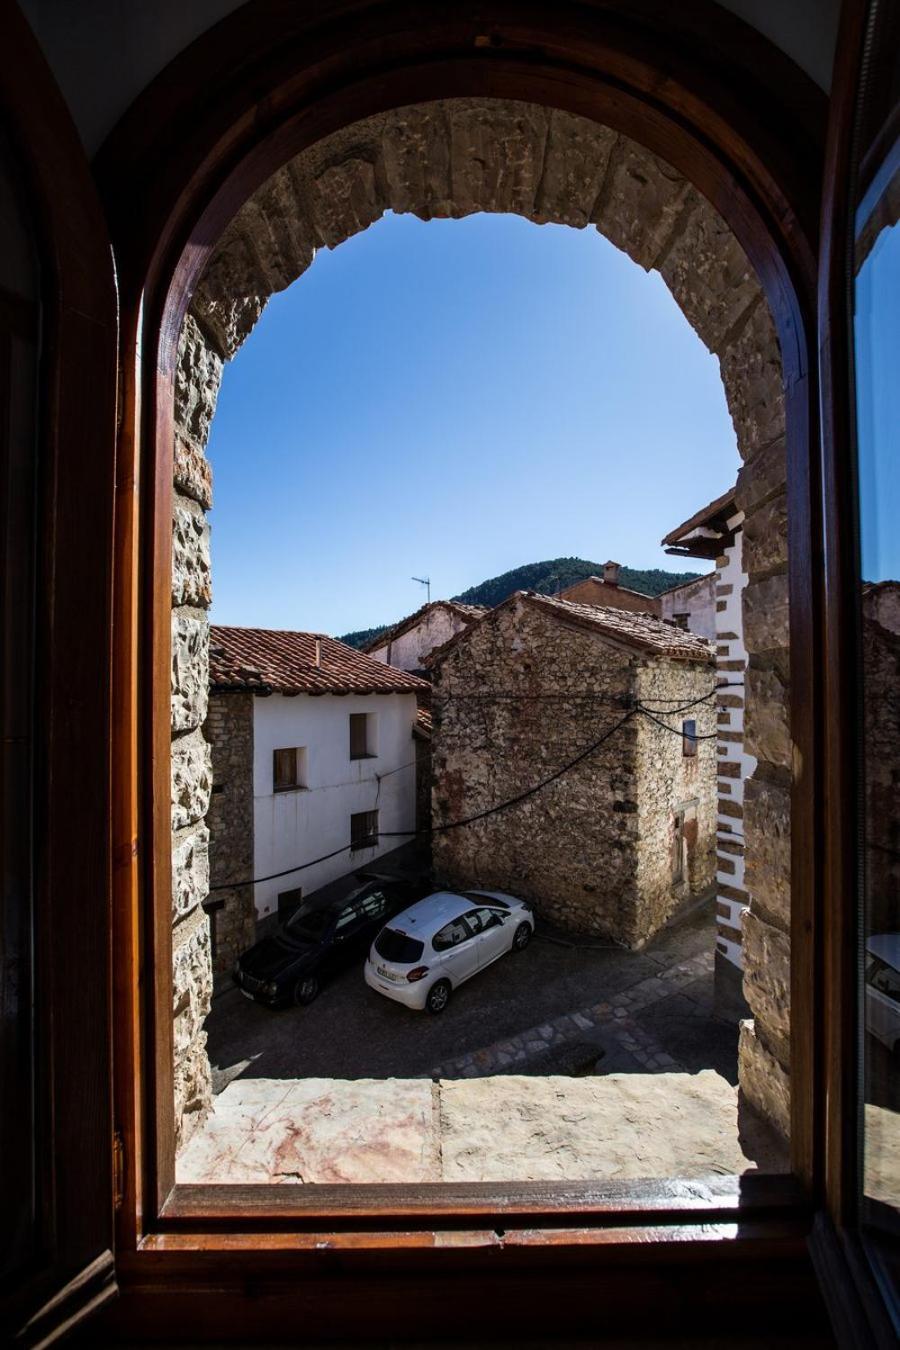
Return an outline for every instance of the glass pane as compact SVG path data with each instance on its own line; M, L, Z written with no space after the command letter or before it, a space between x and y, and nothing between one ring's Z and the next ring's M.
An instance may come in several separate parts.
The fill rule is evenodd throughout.
M861 660L863 683L862 901L863 1161L864 1219L886 1238L884 1252L897 1275L900 1220L900 526L900 225L900 143L876 175L859 211L857 235L855 307L861 575Z

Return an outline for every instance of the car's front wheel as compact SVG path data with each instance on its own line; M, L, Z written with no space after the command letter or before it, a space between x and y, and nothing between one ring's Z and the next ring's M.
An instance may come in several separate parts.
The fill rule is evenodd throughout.
M515 951L522 951L529 945L532 935L532 930L530 924L523 922L517 928L514 934L512 949Z
M318 979L314 976L310 975L300 979L295 986L294 997L296 1004L305 1006L313 1002L320 992L320 985Z
M426 1009L433 1014L438 1014L445 1009L449 1000L452 988L448 980L439 980L429 990L426 1000Z

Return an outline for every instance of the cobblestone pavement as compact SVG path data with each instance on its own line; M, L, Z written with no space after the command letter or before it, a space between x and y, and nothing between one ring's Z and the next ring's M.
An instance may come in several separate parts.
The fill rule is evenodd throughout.
M468 1054L454 1058L433 1068L434 1078L462 1078L537 1070L553 1048L571 1047L572 1070L605 1074L621 1068L621 1051L643 1070L661 1072L687 1071L688 1067L666 1051L655 1035L638 1021L635 1015L683 990L690 990L699 982L713 978L714 954L708 951L647 978L617 995L572 1013L562 1015ZM588 1039L597 1034L599 1041Z
M714 913L711 906L699 910L638 953L594 943L572 943L543 928L526 952L504 958L460 988L440 1018L411 1011L366 988L360 971L350 970L325 989L313 1005L274 1012L243 998L234 988L215 999L207 1025L216 1092L235 1078L459 1078L507 1073L580 1075L714 1069L732 1084L736 1084L737 1026L713 1018Z

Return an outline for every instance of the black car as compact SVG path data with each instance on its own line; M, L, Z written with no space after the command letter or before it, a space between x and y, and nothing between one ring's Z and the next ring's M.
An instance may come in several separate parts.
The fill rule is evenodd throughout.
M262 939L239 957L232 971L235 984L247 996L272 1008L312 1002L330 977L350 965L364 961L373 940L387 920L428 893L428 884L376 876L340 899L317 900L314 896L302 902L275 934Z

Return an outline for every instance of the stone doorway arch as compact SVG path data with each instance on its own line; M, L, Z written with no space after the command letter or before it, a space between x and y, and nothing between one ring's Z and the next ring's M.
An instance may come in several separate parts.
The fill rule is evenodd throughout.
M363 119L319 141L288 162L245 202L220 238L193 293L179 340L175 384L172 622L173 910L176 1126L183 1141L203 1117L211 1095L203 1029L211 988L208 927L201 905L208 888L206 815L211 787L209 752L201 731L206 709L210 584L206 512L211 504L211 473L204 453L223 368L252 330L270 295L290 285L311 265L318 247L335 247L391 210L432 217L461 217L477 211L517 213L535 222L595 228L646 270L658 271L700 339L717 356L741 458L737 503L745 515L744 633L750 658L745 716L746 738L758 766L746 789L744 820L747 878L756 935L747 981L754 1021L741 1038L741 1084L754 1105L786 1132L789 1106L789 989L791 740L788 721L789 631L784 389L778 338L765 296L745 252L720 215L689 181L656 155L617 131L572 113L503 98L455 98L401 107Z

